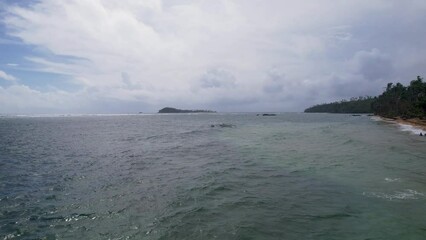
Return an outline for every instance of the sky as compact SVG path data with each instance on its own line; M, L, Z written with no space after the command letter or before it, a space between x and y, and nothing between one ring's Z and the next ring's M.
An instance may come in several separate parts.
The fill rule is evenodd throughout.
M36 0L30 1L0 0L0 114L72 113L122 113L155 112L166 106L187 109L208 109L223 112L300 112L311 105L355 97L380 94L388 82L408 83L419 75L426 76L426 0L350 0L346 1L324 0L291 1L287 0L98 0Z

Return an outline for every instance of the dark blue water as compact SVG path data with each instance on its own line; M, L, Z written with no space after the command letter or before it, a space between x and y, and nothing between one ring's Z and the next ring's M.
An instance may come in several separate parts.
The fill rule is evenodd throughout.
M271 117L261 117L254 114L197 114L45 117L0 117L0 239L271 239L426 239L426 139L401 131L395 126L372 120L368 117L353 117L349 115L309 114L288 114ZM210 125L219 123L233 124L231 128Z

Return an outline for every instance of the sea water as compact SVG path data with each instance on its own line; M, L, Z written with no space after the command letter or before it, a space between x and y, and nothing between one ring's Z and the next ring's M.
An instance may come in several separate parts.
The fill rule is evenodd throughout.
M285 113L275 116L259 116L249 114L192 114L37 116L0 117L0 239L328 239L426 239L426 138L403 130L407 128L361 116L322 114ZM230 124L220 128L221 123Z

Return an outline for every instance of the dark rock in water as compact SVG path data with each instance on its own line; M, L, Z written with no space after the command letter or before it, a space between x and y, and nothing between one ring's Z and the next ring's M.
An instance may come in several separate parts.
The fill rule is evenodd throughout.
M215 113L215 111L207 110L185 110L168 107L166 107L162 109L157 113Z
M276 116L276 114L262 114L262 116Z
M420 133L419 136L423 136L423 133ZM425 135L426 135L426 134L425 133Z
M232 124L228 124L222 123L220 124L212 124L211 127L215 127L226 128L233 128L236 126Z
M354 114L351 116L361 116L363 115L358 114Z

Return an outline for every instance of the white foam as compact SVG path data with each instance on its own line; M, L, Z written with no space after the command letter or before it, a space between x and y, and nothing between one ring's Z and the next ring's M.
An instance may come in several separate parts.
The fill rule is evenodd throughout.
M400 130L405 132L409 132L413 134L418 135L421 133L426 133L423 129L410 125L406 124L398 123L399 128Z
M9 234L7 235L3 238L4 240L13 239L16 237L22 236L19 234L15 235L13 234Z
M400 181L400 178L393 178L395 179L389 178L388 178L383 179L387 182L395 182Z
M385 199L390 200L413 200L417 199L422 196L424 196L424 194L411 189L407 189L403 191L395 191L394 193L388 194L390 193L376 192L363 192L363 195L368 197L372 197Z
M377 116L373 116L372 118L371 116L371 120L376 121L380 121L389 123L398 125L399 130L400 130L404 132L408 132L415 135L420 135L420 133L426 134L426 131L418 127L411 125L407 124L399 123L393 120L390 120L382 118Z

